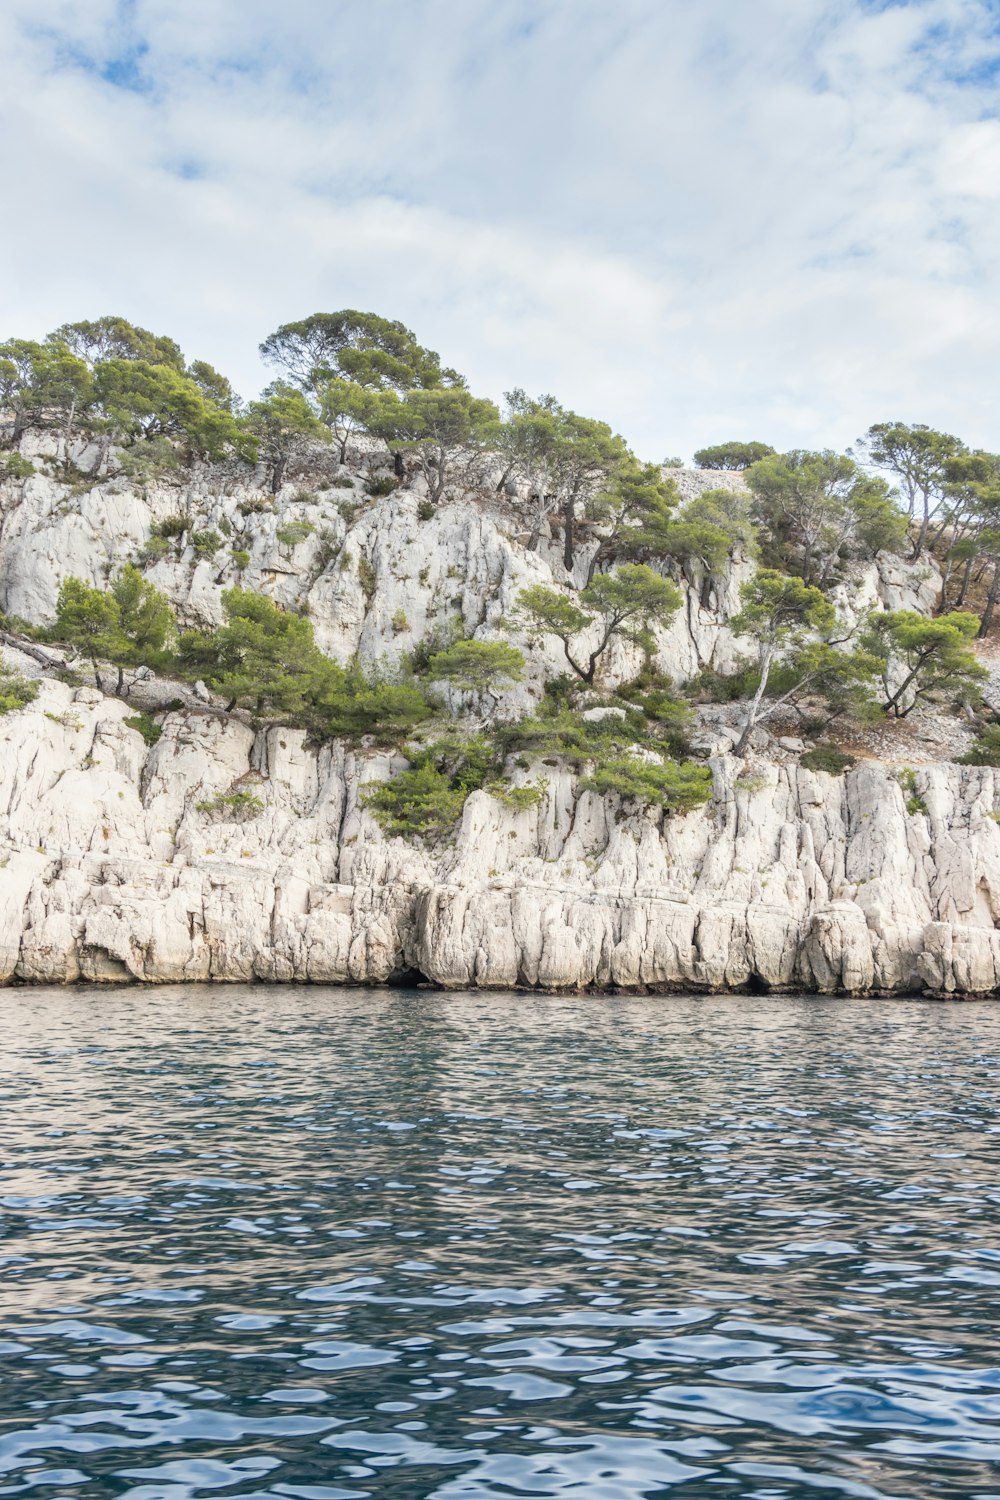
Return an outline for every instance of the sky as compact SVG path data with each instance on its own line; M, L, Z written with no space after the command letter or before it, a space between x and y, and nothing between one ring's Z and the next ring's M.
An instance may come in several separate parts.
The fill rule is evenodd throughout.
M249 398L271 377L256 346L281 322L350 306L398 318L467 377L474 392L498 399L515 384L613 424L643 458L688 457L699 445L736 438L767 440L779 448L847 446L875 420L924 421L991 449L1000 448L1000 0L280 0L8 0L0 10L0 146L5 191L0 244L0 336L40 337L62 322L113 313L178 339L189 358L209 359Z

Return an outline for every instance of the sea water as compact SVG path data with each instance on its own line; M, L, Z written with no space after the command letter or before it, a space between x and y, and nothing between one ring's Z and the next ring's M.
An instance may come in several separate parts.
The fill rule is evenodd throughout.
M1000 1497L1000 1006L806 997L572 997L273 987L4 990L0 1102L0 1495L185 1500L213 1496L297 1497L301 1500L700 1497Z

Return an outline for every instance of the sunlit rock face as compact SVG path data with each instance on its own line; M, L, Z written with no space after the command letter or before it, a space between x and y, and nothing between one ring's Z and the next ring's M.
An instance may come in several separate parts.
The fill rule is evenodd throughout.
M891 768L869 760L839 779L769 759L765 744L751 769L729 754L733 733L720 725L705 741L716 788L712 803L683 817L633 811L581 788L570 771L549 765L542 803L515 813L483 791L469 797L455 840L430 849L387 838L361 803L361 787L401 767L390 755L308 743L302 730L256 730L181 685L134 682L134 699L156 709L179 700L152 749L126 721L136 709L92 686L71 688L8 646L6 656L41 681L36 701L0 719L0 974L6 982L245 980L376 983L418 975L445 987L800 988L819 991L981 993L1000 987L1000 830L993 816L1000 772L938 764L916 770L916 793L926 812L912 812ZM456 699L452 707L484 723L529 711L564 663L558 642L540 640L517 615L521 588L566 581L556 538L531 549L503 502L461 493L428 514L421 482L377 501L366 497L364 469L338 474L338 484L287 486L272 500L253 476L235 467L147 485L112 477L72 490L44 474L0 487L0 607L35 624L52 620L60 581L71 574L101 585L137 556L186 624L219 622L223 589L239 584L309 612L320 647L338 660L390 664L419 643L443 639L455 615L467 636L518 643L529 662L525 677L488 706ZM746 652L728 625L753 563L736 558L720 583L679 575L683 606L656 643L656 664L680 682L707 667L730 670ZM933 609L941 582L934 569L893 562L857 569L834 595L846 621L873 607ZM239 822L212 804L235 787L252 789L264 810ZM642 656L623 643L608 653L606 686L636 675ZM186 519L179 537L150 550L151 529L177 515Z
M358 799L362 783L391 774L390 756L359 755L336 744L310 749L301 731L273 728L261 733L208 709L167 713L162 738L151 750L126 722L131 710L114 697L44 679L36 702L0 720L0 970L5 980L276 980L378 982L414 973L443 986L790 988L880 993L923 989L943 994L993 991L1000 983L1000 830L993 816L998 772L934 765L915 773L926 813L911 813L890 769L870 762L840 778L761 762L749 781L733 758L713 758L714 803L684 816L632 814L579 787L571 773L550 768L543 802L514 814L483 791L470 796L454 843L430 852L384 836ZM235 786L253 788L265 810L241 823L203 809Z

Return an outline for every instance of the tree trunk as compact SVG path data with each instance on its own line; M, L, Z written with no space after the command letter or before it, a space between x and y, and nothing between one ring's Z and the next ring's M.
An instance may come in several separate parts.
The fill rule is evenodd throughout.
M112 440L110 436L106 435L100 438L97 447L97 457L91 469L89 477L95 480L99 475L102 467L107 460L110 450Z
M1000 559L997 559L994 564L993 576L987 601L977 638L981 640L987 637L991 626L993 615L1000 589Z
M613 555L612 550L606 543L602 543L595 551L588 566L587 578L584 587L589 586L598 570L599 566L609 557Z
M920 556L925 544L930 520L930 510L927 496L924 496L924 514L920 530L911 555L911 561L916 561Z
M75 416L76 402L75 397L70 406L63 435L64 461L64 466L68 471L70 460L69 447Z
M567 571L572 572L574 563L575 545L575 498L571 495L566 498L563 509L564 533L563 563Z
M900 707L904 696L918 676L921 669L926 662L933 657L935 651L931 650L922 653L901 684L890 697L886 674L884 671L882 679L887 698L884 711L888 714L891 710L894 717L899 718L905 717L911 710L916 700L905 710Z
M966 562L959 594L953 607L960 610L966 600L970 586L974 559L971 556Z
M577 675L588 685L592 683L594 675L595 665L594 656L591 657L588 670L582 669L574 659L571 654L568 640L565 636L561 636L565 656L567 661Z
M746 722L734 750L737 755L742 755L753 729L756 725L761 702L766 688L773 656L773 644L769 643L764 648L760 662L760 680L755 694L748 708Z

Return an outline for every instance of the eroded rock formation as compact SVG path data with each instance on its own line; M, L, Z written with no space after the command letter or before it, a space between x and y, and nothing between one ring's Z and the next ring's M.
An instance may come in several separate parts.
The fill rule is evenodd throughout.
M483 791L469 797L455 841L432 851L387 838L358 801L362 784L393 772L391 756L308 744L301 730L255 729L184 692L185 707L165 713L162 738L152 749L126 721L135 709L94 687L72 688L8 647L5 655L41 681L36 701L0 719L0 978L9 982L250 980L375 983L413 975L444 986L775 988L859 992L984 993L1000 987L1000 772L941 764L916 768L916 812L888 765L868 760L840 779L760 756L752 763L713 753L714 800L682 818L629 810L580 788L570 770L547 765L548 789L539 807L514 813ZM75 494L41 474L0 494L0 605L37 623L51 618L59 580L71 573L99 583L148 542L151 522L183 510L195 531L215 529L226 542L206 558L189 542L147 568L187 622L218 620L220 590L238 581L310 610L320 645L338 659L391 660L458 612L469 635L520 640L530 669L499 707L507 715L529 708L560 663L557 645L533 642L516 620L516 593L528 583L562 577L557 548L528 551L489 505L464 497L419 520L420 485L352 514L342 486L306 495L287 486L272 509L256 510L249 482L205 477L186 489L109 480ZM658 642L658 663L677 679L737 661L742 649L727 625L750 565L737 562L711 590L684 579L685 606ZM938 585L933 569L861 568L838 595L844 614L874 606L932 608ZM250 787L265 805L259 815L237 822L213 798ZM636 670L634 647L620 646L607 665L612 681ZM313 529L294 546L278 538L290 519L306 519ZM709 735L704 748L724 751L726 739Z

